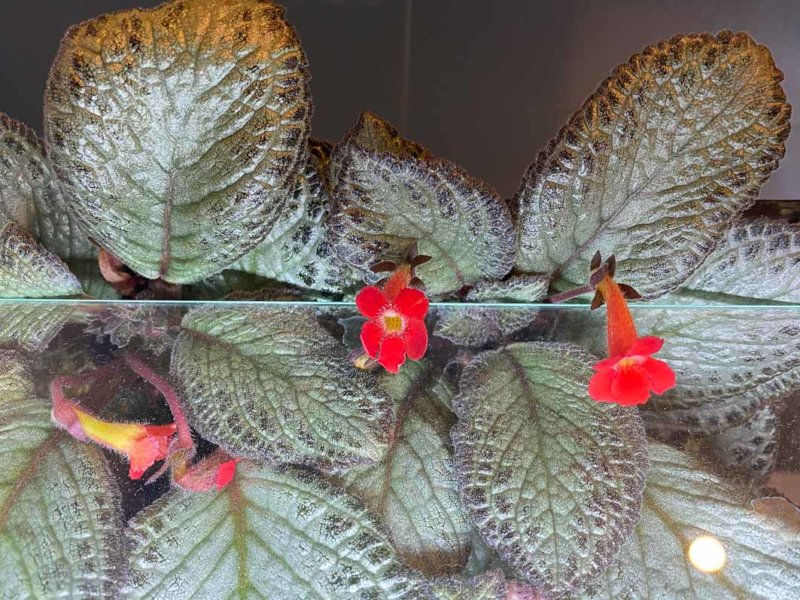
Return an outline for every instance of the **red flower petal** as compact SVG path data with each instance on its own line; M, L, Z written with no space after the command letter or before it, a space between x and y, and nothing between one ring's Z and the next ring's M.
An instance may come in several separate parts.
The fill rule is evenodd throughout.
M666 362L652 358L648 358L642 366L645 373L651 382L653 391L657 394L661 394L674 387L676 382L675 373Z
M610 370L601 370L594 374L590 380L588 391L591 398L596 401L603 402L614 402L615 398L612 392L612 382L614 378L614 372Z
M664 343L664 340L660 338L652 336L648 336L646 337L638 338L634 344L624 353L629 356L640 355L649 356L659 351L662 347Z
M377 358L383 336L383 330L375 321L367 321L362 327L360 337L365 352L372 358Z
M616 356L604 359L597 362L592 368L596 371L607 371L613 369L617 364L623 357L621 356Z
M395 303L398 310L403 316L414 319L422 319L427 313L429 306L429 302L424 293L416 289L410 288L404 288L397 296Z
M215 482L217 489L222 489L232 480L235 474L237 460L233 459L223 463L218 468L215 480Z
M614 375L611 387L612 393L616 402L623 406L628 406L646 403L650 396L651 382L641 368L628 368L617 371Z
M428 341L428 333L423 319L409 319L403 334L403 339L405 346L405 351L409 359L414 360L420 360L424 355L427 349Z
M367 318L373 318L378 315L388 302L386 297L381 289L375 286L369 286L362 289L357 295L355 299L356 305L360 313Z
M394 373L398 373L400 365L405 362L405 345L403 339L398 336L386 338L380 348L380 354L378 358L378 362L385 367L387 371Z

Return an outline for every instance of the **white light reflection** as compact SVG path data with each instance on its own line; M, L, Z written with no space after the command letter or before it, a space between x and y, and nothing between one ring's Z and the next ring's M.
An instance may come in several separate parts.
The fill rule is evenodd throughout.
M701 535L692 541L688 550L688 558L692 565L698 570L705 573L715 573L721 570L725 566L726 560L726 552L721 542L715 537L708 535Z

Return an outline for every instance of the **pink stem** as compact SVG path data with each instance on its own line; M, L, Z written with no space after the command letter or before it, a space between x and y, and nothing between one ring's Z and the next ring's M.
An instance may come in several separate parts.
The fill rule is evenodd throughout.
M560 303L571 299L594 291L594 288L590 283L579 287L556 294L543 300L544 303Z
M179 446L181 448L194 449L194 445L190 429L178 395L170 384L147 365L137 357L131 354L125 354L125 363L141 377L155 387L164 397L173 415L177 430Z

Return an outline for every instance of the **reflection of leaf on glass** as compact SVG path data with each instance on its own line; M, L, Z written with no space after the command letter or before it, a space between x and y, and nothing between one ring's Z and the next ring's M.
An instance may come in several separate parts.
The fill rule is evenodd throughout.
M172 372L182 385L186 410L190 422L205 438L217 443L233 455L296 462L347 464L380 460L386 448L392 413L390 399L376 388L371 377L354 369L349 363L346 351L317 321L313 309L303 307L254 309L237 308L203 309L191 312L183 320L184 331L177 340L172 357Z
M636 312L637 325L645 332L667 339L659 357L671 365L677 376L677 386L663 395L651 399L643 408L643 415L649 427L667 431L691 431L714 432L742 422L765 402L777 399L795 390L800 382L800 327L796 311L788 309L710 308L701 310L681 309L649 309Z
M431 593L434 600L547 600L547 596L540 591L524 583L507 580L502 571L490 571L468 579L458 578L444 578L433 580L430 584Z
M773 408L768 405L756 411L748 420L741 424L727 429L710 437L709 442L712 452L721 465L731 470L736 474L746 477L760 483L769 475L774 466L778 448L778 419Z
M398 559L387 537L365 508L352 497L326 484L311 472L295 469L273 470L244 461L238 467L236 477L223 491L199 494L175 490L161 498L134 518L129 528L132 544L130 593L133 598L215 598L256 596L282 598L394 598L419 597L419 580Z
M619 555L617 562L589 586L594 592L588 596L596 599L633 600L656 597L697 599L726 598L762 598L766 600L792 600L800 586L800 531L786 527L778 518L756 512L741 493L685 454L662 444L650 444L651 471L648 475L640 521ZM688 545L699 535L711 535L721 542L727 555L726 566L717 574L700 573L690 563L687 556Z
M114 597L125 575L120 562L123 550L118 493L112 481L102 454L98 449L78 442L56 430L50 422L50 404L48 400L35 397L31 377L20 355L12 351L0 351L0 460L3 466L0 478L0 598L71 596L77 598Z
M256 245L287 218L285 186L296 173L305 147L311 110L304 54L294 31L283 19L283 10L275 5L241 0L195 0L191 2L172 2L150 10L137 9L104 15L73 27L65 36L50 73L45 96L46 132L56 170L70 191L71 207L89 236L136 271L149 278L161 277L173 283L193 282L218 271Z
M376 465L353 467L340 478L346 488L383 519L399 555L408 565L428 575L455 573L461 569L468 558L470 527L460 500L449 447L449 414L442 413L440 401L436 397L438 380L435 369L423 362L406 365L397 375L385 375L382 379L384 387L396 403L397 420L386 457Z
M428 151L416 144L400 137L392 126L371 113L365 113L350 133L333 149L334 191L336 205L332 225L336 251L344 261L372 282L381 276L369 271L369 266L384 260L402 262L412 244L417 242L419 254L431 256L432 260L418 267L416 273L425 283L427 292L432 296L451 294L485 279L500 279L508 273L514 261L514 233L509 210L497 192L453 163L433 158Z
M59 332L73 312L73 307L54 304L46 304L31 302L24 303L18 302L11 303L0 303L0 345L13 344L30 351L40 350L48 346L52 340Z
M790 109L780 84L782 77L766 47L756 44L746 33L723 32L718 35L682 35L643 50L613 72L527 170L516 198L520 234L517 266L524 271L557 272L565 280L583 283L593 253L616 254L620 278L647 297L656 297L680 285L711 252L734 218L755 200L760 186L778 165L789 130Z
M460 478L463 499L473 521L485 539L520 575L558 594L566 594L600 574L612 559L637 520L648 462L642 423L635 409L590 401L586 391L594 357L572 345L522 343L478 355L466 369L453 404L460 421L453 432L457 473Z

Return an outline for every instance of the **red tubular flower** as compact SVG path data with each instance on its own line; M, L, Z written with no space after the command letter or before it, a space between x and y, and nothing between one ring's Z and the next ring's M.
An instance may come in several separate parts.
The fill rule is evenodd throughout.
M220 491L231 482L236 472L237 464L241 459L233 458L221 449L218 449L197 463L191 465L187 462L175 465L172 470L172 475L174 483L183 488L195 492L205 492L215 488Z
M370 320L362 326L361 339L364 350L371 358L375 359L390 372L397 373L407 357L412 360L420 360L427 350L428 334L423 320L428 311L429 303L423 292L413 288L407 287L411 279L411 269L409 265L403 265L390 276L383 289L372 285L361 290L356 297L356 304L360 313Z
M596 372L589 381L589 394L592 399L601 402L614 402L624 406L643 404L649 399L650 393L661 394L675 386L675 374L667 363L650 357L663 347L664 340L656 337L638 337L633 320L627 305L624 294L615 281L607 274L596 287L607 304L607 333L609 358L600 361L593 367Z

